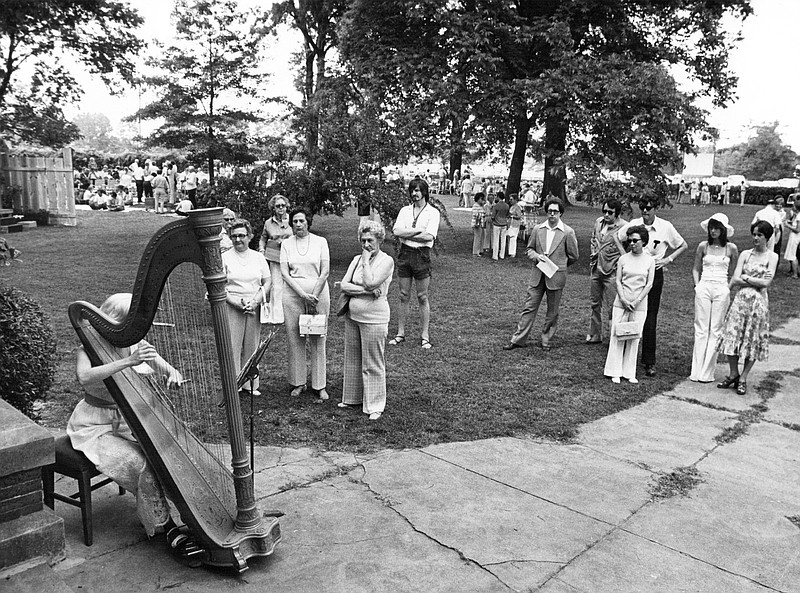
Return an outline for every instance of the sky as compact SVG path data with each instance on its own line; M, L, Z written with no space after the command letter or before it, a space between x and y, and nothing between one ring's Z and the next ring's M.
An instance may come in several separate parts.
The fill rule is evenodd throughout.
M731 68L738 77L737 100L725 109L712 109L709 122L721 132L716 148L722 148L747 140L753 125L767 124L776 121L781 122L778 131L782 138L795 152L800 153L800 84L795 68L799 68L800 38L797 34L800 26L800 0L751 0L755 13L745 21L742 30L743 39L729 57ZM141 100L144 105L148 96L141 97L133 91L123 96L110 96L100 83L87 85L91 90L73 112L102 113L109 117L113 126L118 131L121 118L136 111ZM270 59L265 61L272 76L271 80L275 89L291 89L293 75L288 68L289 56L300 48L300 38L291 31L286 31L274 41L269 51ZM138 10L146 20L141 34L167 43L171 30L168 14L164 9L167 0L130 0L129 4ZM244 5L257 4L259 0L239 0ZM297 100L296 94L290 98Z

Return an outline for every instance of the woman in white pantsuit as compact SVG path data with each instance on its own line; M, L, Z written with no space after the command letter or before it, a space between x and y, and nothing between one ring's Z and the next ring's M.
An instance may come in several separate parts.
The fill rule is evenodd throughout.
M385 229L379 221L368 221L359 230L359 239L363 252L353 259L341 283L341 291L350 296L348 311L345 316L344 361L342 400L337 406L344 408L356 405L373 420L378 420L385 409L386 398L385 346L390 316L390 311L387 296L394 269L394 260L380 249L385 237Z
M311 386L321 400L327 400L329 396L326 390L326 336L301 337L299 331L299 316L307 312L328 315L330 308L330 296L328 282L330 260L328 244L324 238L310 233L311 221L310 213L302 206L292 210L289 219L295 235L282 241L280 260L281 272L285 285L282 298L288 345L288 381L292 387L291 396L298 396L305 390L309 365L311 369Z
M227 304L235 369L237 374L259 346L261 327L259 314L261 305L269 293L271 280L269 268L263 257L257 252L249 248L249 244L253 237L252 228L248 220L237 219L230 225L229 234L234 248L222 253L222 258L227 277ZM258 376L252 381L253 395L260 395ZM240 392L249 392L243 388Z
M292 230L289 221L289 214L290 204L287 198L281 194L277 194L270 199L268 206L272 214L265 222L259 242L259 252L263 254L269 266L271 278L271 287L269 313L266 323L275 324L283 324L284 318L282 301L283 287L283 282L280 265L280 249L282 241L292 236Z
M717 213L701 223L701 227L708 232L708 240L700 243L697 249L692 273L695 286L695 316L694 321L695 335L690 380L704 383L714 381L714 373L718 354L716 346L723 329L724 320L730 301L729 279L736 267L738 252L736 245L728 241L734 230L725 214Z
M620 340L616 334L616 325L624 321L636 321L640 335L647 315L647 296L652 287L655 274L655 259L642 250L649 240L649 233L643 225L638 225L629 228L626 233L630 251L620 257L617 266L616 282L617 292L612 312L611 332L607 357L603 374L612 378L612 382L619 383L621 377L625 378L631 383L638 383L635 375L640 338Z

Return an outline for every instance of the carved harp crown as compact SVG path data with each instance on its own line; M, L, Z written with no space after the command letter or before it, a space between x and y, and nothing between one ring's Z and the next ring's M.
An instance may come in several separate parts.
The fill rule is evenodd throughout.
M139 266L128 316L120 323L111 320L96 307L86 302L74 302L69 307L69 318L94 366L120 358L120 349L136 344L151 333L170 274L181 264L197 264L187 266L203 279L205 295L191 309L205 314L206 338L197 343L209 343L212 329L218 366L198 363L197 373L216 385L204 387L210 412L224 417L209 424L227 426L227 435L215 435L224 444L209 445L207 433L195 434L193 424L180 415L179 408L200 408L195 400L181 407L182 392L167 394L156 379L141 375L133 367L117 373L105 382L170 499L175 503L183 519L205 548L204 562L210 565L232 567L240 572L247 569L247 557L271 555L281 536L277 519L261 517L255 503L253 472L247 456L226 307L226 279L219 246L222 208L190 210L188 218L168 224L158 231L148 244ZM220 389L226 405L218 407ZM224 461L230 452L230 468Z

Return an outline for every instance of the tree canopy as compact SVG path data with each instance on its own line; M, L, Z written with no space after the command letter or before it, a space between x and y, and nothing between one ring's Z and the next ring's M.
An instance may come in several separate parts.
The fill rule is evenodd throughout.
M356 75L358 84L381 104L397 132L424 147L448 142L451 153L463 152L464 143L476 144L486 152L512 146L508 189L517 191L526 154L545 159L544 193L565 197L566 166L599 172L601 168L618 168L657 184L662 167L678 161L682 152L691 149L694 134L712 133L695 101L703 95L722 106L730 99L735 79L728 70L727 55L735 36L728 34L726 16L740 21L752 12L749 0L637 0L560 0L503 2L495 0L455 0L444 8L437 0L390 0L378 3L367 0L354 0L339 32L341 53ZM683 92L674 81L676 66L693 86ZM460 161L451 157L451 166Z
M0 4L0 140L33 143L56 148L64 146L79 136L78 128L65 118L62 107L79 99L83 91L65 64L75 61L86 66L91 73L99 75L110 88L119 89L121 83L131 78L134 67L133 60L143 44L135 35L135 29L143 22L141 17L125 3L112 0L3 0Z
M172 15L176 34L175 43L148 61L159 73L143 78L143 84L157 91L158 98L127 119L132 120L138 118L162 122L155 132L145 139L146 146L171 148L184 150L190 160L207 162L211 184L214 176L214 161L218 159L230 163L249 163L255 160L259 139L251 136L249 124L261 121L258 101L265 75L259 72L260 59L259 49L263 34L254 25L259 19L255 13L242 12L236 3L230 0L177 0Z
M795 168L798 163L798 155L787 145L783 141L777 131L780 122L774 122L768 125L754 126L753 134L747 141L728 148L718 150L714 166L714 175L725 176L735 174L743 175L749 179L760 180L775 180L794 176Z

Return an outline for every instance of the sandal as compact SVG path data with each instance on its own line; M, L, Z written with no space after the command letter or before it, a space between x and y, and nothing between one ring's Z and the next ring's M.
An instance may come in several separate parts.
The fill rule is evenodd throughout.
M717 384L717 388L726 389L732 387L735 389L739 387L739 374L735 377L726 376L722 381Z
M404 335L397 335L387 343L390 345L397 345L401 344L406 341L406 339Z
M302 385L294 387L291 391L290 394L291 397L297 397L301 395L305 389L305 385Z
M427 350L432 348L432 345L428 339L422 338L421 343L421 348Z
M746 381L739 381L736 389L736 393L739 395L745 395L747 392L747 385Z
M318 400L325 401L329 399L329 395L326 390L326 388L323 388L317 391Z

